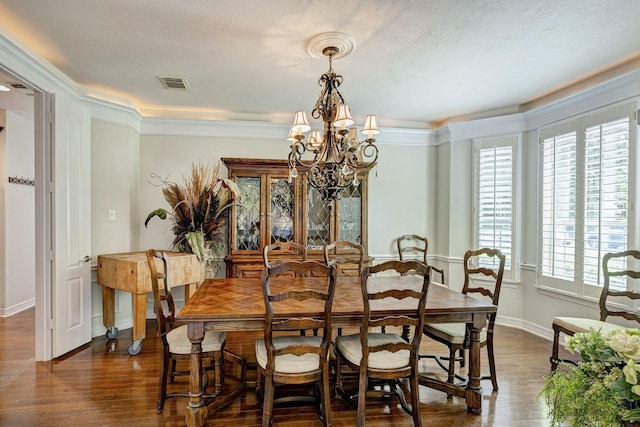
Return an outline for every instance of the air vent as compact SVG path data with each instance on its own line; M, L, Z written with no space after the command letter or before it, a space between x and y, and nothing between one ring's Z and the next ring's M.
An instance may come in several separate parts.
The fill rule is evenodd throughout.
M11 86L15 89L27 89L27 87L22 84L18 83L10 83Z
M174 90L189 91L190 89L186 79L181 78L165 77L158 77L164 88L170 90Z

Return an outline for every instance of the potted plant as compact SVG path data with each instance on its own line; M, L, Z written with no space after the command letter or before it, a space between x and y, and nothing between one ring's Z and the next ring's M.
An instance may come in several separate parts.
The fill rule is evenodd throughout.
M190 174L182 175L183 181L182 185L161 178L156 175L152 177L160 182L154 185L161 186L165 200L170 205L170 210L159 208L149 213L144 224L146 228L151 218L158 217L164 220L170 217L173 223L171 228L175 236L172 245L172 249L182 252L190 252L195 254L203 266L207 270L206 277L212 277L217 272L217 261L222 257L224 249L224 228L228 211L240 194L237 185L231 180L219 177L219 163L212 166L192 163Z
M571 353L579 352L582 360L576 365L564 364L545 379L545 384L539 395L544 398L549 408L549 416L552 426L558 426L567 421L574 427L595 426L602 427L606 426L637 425L634 421L640 421L640 385L638 381L638 372L640 372L640 330L633 328L615 330L606 334L596 331L577 333L567 339L566 347Z

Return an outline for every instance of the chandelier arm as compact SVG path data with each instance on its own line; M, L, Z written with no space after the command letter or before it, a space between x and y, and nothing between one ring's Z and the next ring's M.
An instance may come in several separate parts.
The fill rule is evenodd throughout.
M375 139L371 140L367 140L366 145L362 145L361 154L362 152L362 160L367 159L371 164L375 164L377 161L379 152L377 146L372 142L375 142ZM372 156L373 160L369 160ZM364 166L360 166L361 170Z
M322 163L322 160L327 149L327 147L324 143L320 148L322 149L315 151L306 149L309 143L305 143L301 140L291 143L291 151L289 155L289 163L290 169L298 165L304 168L308 169L318 165ZM315 152L314 159L306 161L301 157L307 152Z

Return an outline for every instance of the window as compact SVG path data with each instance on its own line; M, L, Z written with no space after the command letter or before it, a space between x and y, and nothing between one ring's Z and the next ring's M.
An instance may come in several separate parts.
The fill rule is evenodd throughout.
M541 281L544 285L583 295L598 297L603 282L601 261L604 254L626 250L630 245L630 207L633 194L629 190L630 177L636 175L631 166L635 144L634 105L631 104L543 130L540 134L540 212L541 247L540 262ZM611 283L613 288L626 289L626 284L619 280Z
M506 256L505 271L512 271L513 257L516 203L515 202L515 169L517 148L519 139L517 136L496 139L476 141L475 170L475 243L478 248L486 247L499 249Z

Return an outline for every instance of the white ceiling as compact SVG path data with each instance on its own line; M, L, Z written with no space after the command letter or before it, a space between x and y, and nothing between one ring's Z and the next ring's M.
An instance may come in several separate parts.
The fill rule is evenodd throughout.
M350 56L334 61L334 70L345 78L341 91L360 125L365 114L377 113L380 126L432 128L451 119L521 111L539 99L587 79L626 63L625 71L640 65L640 0L245 0L223 1L201 0L54 0L0 0L0 33L70 77L87 94L133 106L144 116L291 122L295 110L311 110L320 91L316 81L328 68L328 61L310 57L304 49L305 40L323 31L342 31L354 37L357 44ZM185 78L192 89L188 92L164 90L156 76Z

